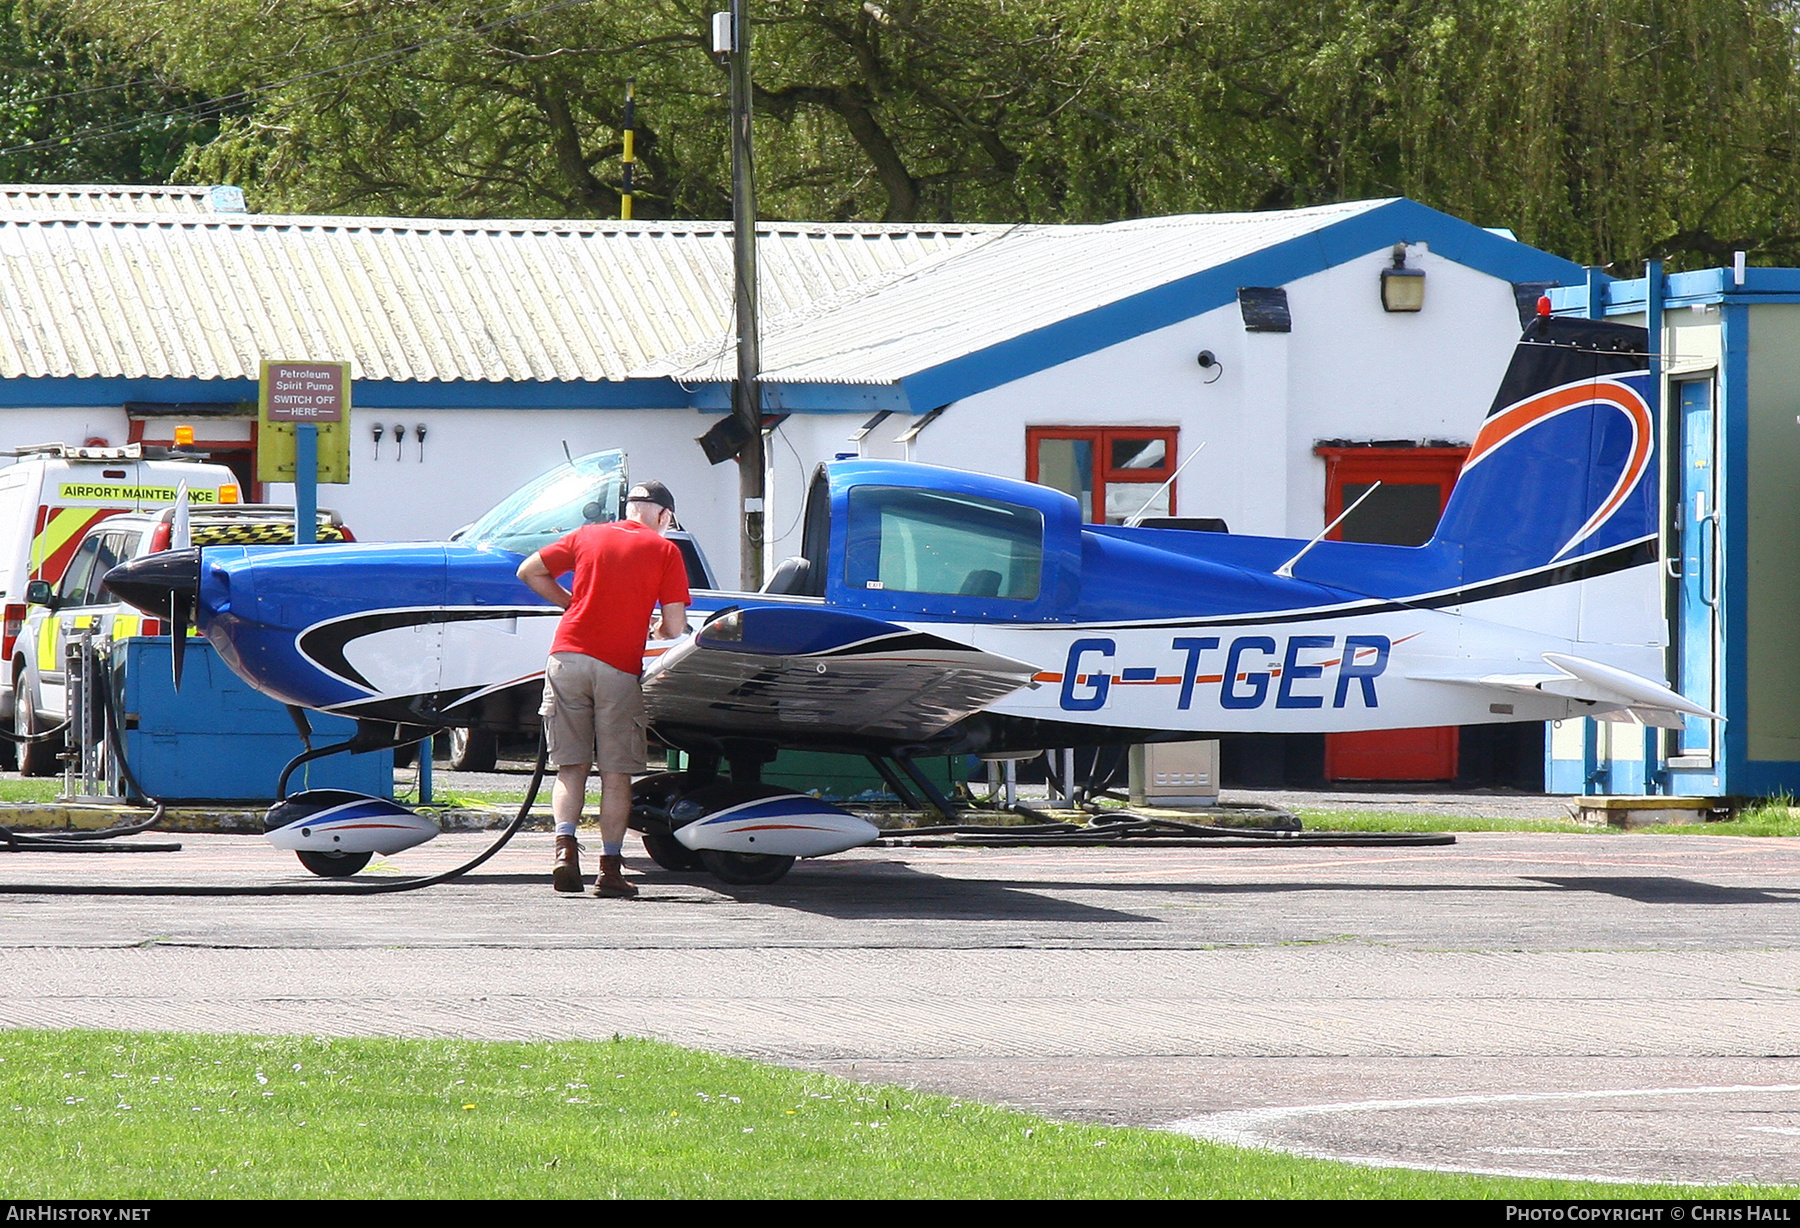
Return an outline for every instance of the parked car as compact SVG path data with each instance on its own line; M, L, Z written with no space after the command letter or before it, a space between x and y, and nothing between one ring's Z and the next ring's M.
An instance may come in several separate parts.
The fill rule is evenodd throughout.
M18 460L0 471L0 653L0 659L10 664L30 652L17 648L27 615L27 587L35 579L59 585L85 534L95 526L121 514L141 512L171 504L183 481L187 484L190 505L202 508L237 504L241 493L231 469L170 448L134 444L121 447L88 447L50 442L1 452ZM18 724L15 706L16 670L0 671L0 719ZM0 766L14 766L13 745L0 742Z
M116 513L93 525L75 546L57 582L35 581L29 586L30 600L22 625L11 646L9 677L13 688L13 729L22 735L60 725L67 715L66 646L73 637L87 630L108 640L163 633L160 621L114 599L102 581L112 567L134 558L168 549L172 540L174 506L153 511ZM291 506L239 504L190 508L190 537L195 546L291 543L294 535L294 510ZM56 741L20 745L18 768L26 776L55 775L62 746ZM335 512L321 510L316 533L320 544L355 540Z

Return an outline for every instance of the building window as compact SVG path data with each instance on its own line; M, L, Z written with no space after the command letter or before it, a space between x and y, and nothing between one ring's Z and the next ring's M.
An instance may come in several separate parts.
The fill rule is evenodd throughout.
M1145 516L1163 517L1175 515L1174 487L1158 492L1175 468L1178 428L1112 427L1027 427L1027 479L1069 493L1081 503L1084 522L1120 524L1142 511Z
M1431 538L1469 449L1461 446L1425 447L1319 446L1313 450L1326 462L1325 520L1328 524L1379 482L1382 486L1329 535L1335 540L1410 546L1422 545Z

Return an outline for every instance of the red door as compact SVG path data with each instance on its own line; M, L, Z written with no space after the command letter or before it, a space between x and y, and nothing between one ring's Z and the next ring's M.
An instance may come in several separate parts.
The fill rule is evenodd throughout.
M1314 451L1326 460L1326 522L1333 519L1378 481L1383 485L1331 534L1332 539L1418 546L1430 539L1468 451L1458 447L1319 447ZM1328 781L1438 781L1455 779L1458 767L1459 729L1446 727L1330 734L1325 737L1324 773Z

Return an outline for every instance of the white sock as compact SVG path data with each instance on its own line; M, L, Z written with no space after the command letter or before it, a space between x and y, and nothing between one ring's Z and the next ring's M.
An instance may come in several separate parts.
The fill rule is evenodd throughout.
M575 822L571 821L558 821L555 825L555 835L560 836L568 835L573 836L577 834L577 826Z

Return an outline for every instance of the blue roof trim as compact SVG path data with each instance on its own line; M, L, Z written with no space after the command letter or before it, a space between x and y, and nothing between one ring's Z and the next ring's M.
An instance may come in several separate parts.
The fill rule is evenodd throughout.
M375 409L592 409L689 408L689 394L671 379L602 382L353 381L352 407ZM256 381L226 380L48 377L0 380L0 408L120 406L127 402L191 403L256 402L259 393Z
M764 412L791 412L865 414L883 411L912 413L911 404L901 386L888 384L789 383L765 382L761 385ZM731 382L709 382L692 386L688 402L690 407L703 412L729 412L731 408Z
M1399 241L1426 242L1434 254L1507 281L1577 281L1584 275L1581 265L1505 238L1409 199L1400 198L1251 254L906 377L901 384L912 406L940 406L1229 304L1244 285L1281 285L1364 256Z

